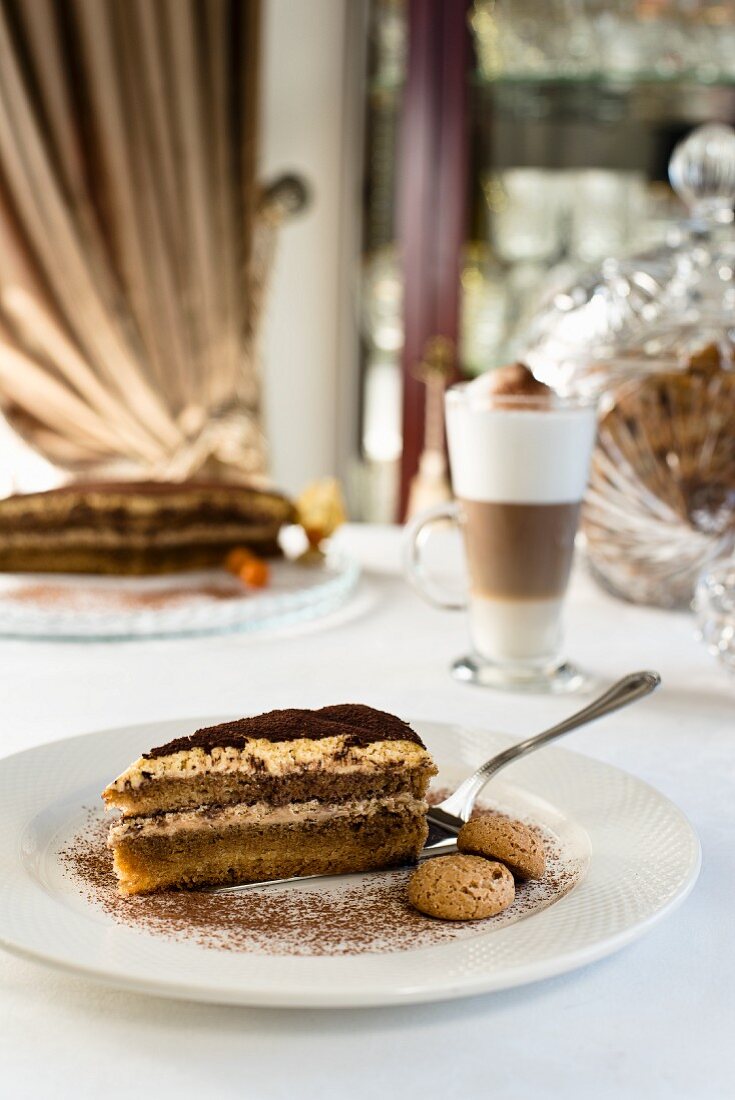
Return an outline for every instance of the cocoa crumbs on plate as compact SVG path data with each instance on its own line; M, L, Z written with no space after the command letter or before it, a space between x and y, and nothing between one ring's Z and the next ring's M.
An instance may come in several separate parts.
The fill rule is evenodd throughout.
M542 910L571 890L582 872L576 861L564 857L553 833L534 825L547 856L547 874L539 881L518 884L514 904L497 916L480 921L449 923L428 918L411 909L405 897L411 870L402 870L342 879L339 883L318 889L308 883L248 891L241 894L172 891L146 896L120 897L112 868L112 856L106 845L109 823L96 809L89 812L86 824L60 854L64 868L88 903L102 910L115 922L149 934L179 941L188 941L205 948L257 954L304 956L339 956L396 952L441 944L481 933L491 926L502 926ZM433 800L440 800L446 792L436 792ZM483 809L478 812L486 815L495 811Z
M156 588L133 588L129 586L110 584L103 586L92 586L44 583L24 585L2 592L2 600L15 603L31 605L39 609L69 612L112 612L154 610L230 600L245 599L248 594L247 589L239 582L229 582L225 580L221 583L189 584Z

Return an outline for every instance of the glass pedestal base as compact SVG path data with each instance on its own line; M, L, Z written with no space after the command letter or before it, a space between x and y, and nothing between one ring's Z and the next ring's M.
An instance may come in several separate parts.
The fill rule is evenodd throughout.
M462 682L513 692L536 694L562 694L586 691L593 685L592 680L576 666L570 662L562 659L543 665L501 664L490 661L475 654L458 658L451 666L452 677Z

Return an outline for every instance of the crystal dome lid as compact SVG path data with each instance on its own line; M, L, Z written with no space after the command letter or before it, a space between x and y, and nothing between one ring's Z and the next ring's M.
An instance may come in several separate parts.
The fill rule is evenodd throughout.
M649 254L606 260L598 271L586 273L578 282L556 292L534 318L527 331L521 356L538 378L562 392L593 392L605 389L621 377L666 367L682 368L705 349L717 348L721 363L732 367L735 354L735 234L733 230L733 207L735 203L735 130L725 125L711 124L694 129L675 149L669 164L669 181L690 212L665 246Z

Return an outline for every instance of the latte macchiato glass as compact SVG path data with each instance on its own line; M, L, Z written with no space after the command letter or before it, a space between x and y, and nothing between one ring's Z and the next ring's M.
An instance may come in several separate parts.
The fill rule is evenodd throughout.
M407 570L412 580L429 601L444 607L467 606L473 653L453 664L456 678L494 686L533 691L571 691L583 686L583 675L561 656L561 613L572 562L580 508L586 486L596 427L594 402L557 396L527 375L532 384L519 392L495 392L486 377L448 390L446 401L447 433L455 501L419 516L409 528ZM466 606L446 599L424 571L421 553L429 525L449 519L457 522L462 530L468 570L468 596Z

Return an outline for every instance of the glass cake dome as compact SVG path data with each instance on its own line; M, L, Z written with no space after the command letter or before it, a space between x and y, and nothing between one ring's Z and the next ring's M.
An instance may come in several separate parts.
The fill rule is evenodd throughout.
M689 209L689 216L664 248L649 254L607 261L601 269L553 296L532 323L523 357L536 376L562 393L601 395L598 436L581 523L590 571L606 589L625 599L665 607L688 607L700 572L715 559L735 555L735 234L732 227L735 198L735 131L723 125L706 125L692 132L675 150L669 166L670 181Z
M521 356L537 377L562 392L601 392L624 377L664 368L685 368L704 348L717 348L723 366L732 366L735 337L735 233L733 229L733 207L735 203L735 131L728 126L712 124L698 127L674 150L669 167L670 182L690 212L688 218L674 231L666 246L650 253L607 260L599 270L585 274L575 283L555 293L529 325Z

